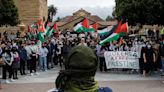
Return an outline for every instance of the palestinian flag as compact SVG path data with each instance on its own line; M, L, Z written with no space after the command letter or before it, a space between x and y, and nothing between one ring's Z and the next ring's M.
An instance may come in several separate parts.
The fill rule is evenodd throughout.
M37 25L33 23L31 26L31 28L37 28Z
M100 44L105 44L103 43L111 42L115 40L119 39L120 35L116 33L114 33L105 39L101 41L100 40Z
M59 37L59 33L60 35L58 28L57 23L55 23L51 31L50 32L52 35L52 32L55 37Z
M43 44L44 40L44 34L41 32L39 32L38 34L38 38Z
M107 27L102 27L104 28L99 28L97 32L98 34L98 35L102 36L108 33L109 31Z
M47 38L48 37L50 33L51 28L50 27L50 23L46 23L45 25L45 29L44 36L45 34Z
M57 23L54 23L53 27L51 31L53 32L51 33L55 32L59 32L58 31Z
M111 29L111 30L106 33L103 34L105 35L100 35L100 40L103 40L110 36L113 32L114 34L114 32L117 28L118 24L116 25L114 25Z
M85 29L89 29L89 20L86 18L85 18L82 23L82 27L83 25Z
M33 34L36 35L37 35L37 29L35 29L37 28L33 29Z
M45 29L44 34L45 36L47 32L50 27L48 26L50 26L48 21L47 20L44 24L44 29L45 27L44 31Z
M97 32L97 23L95 22L94 24L90 26L89 31L92 32Z
M33 27L35 24L32 24L31 26L28 26L28 37L31 39L32 38L34 37L34 38L36 37L36 30L38 29L36 27ZM33 25L33 26L32 26Z
M115 31L114 29L114 32L106 38L100 41L100 44L102 44L113 41L118 40L120 37L121 28L122 22L120 22L117 27Z
M52 33L56 32L57 30L57 24L55 23L52 29L49 28L46 33L47 38L48 37L52 35Z
M44 25L42 25L38 30L39 32L44 33L45 31Z
M119 39L118 46L121 46L123 43L123 39L122 37Z
M83 27L81 23L79 23L75 25L73 29L74 29L74 31L79 33L83 32L85 28Z
M128 33L128 23L127 22L123 24L122 23L121 30L121 36L127 35Z
M37 24L38 29L40 27L42 20L40 19L41 20L37 21L36 26Z
M31 36L32 37L36 38L37 36L37 29L35 28L30 32Z
M88 32L89 30L89 22L87 18L86 18L82 20L83 21L75 24L73 30L74 28L74 31L79 33L84 32Z
M100 36L104 36L110 33L111 34L110 30L112 29L112 26L108 27L99 28L97 32Z

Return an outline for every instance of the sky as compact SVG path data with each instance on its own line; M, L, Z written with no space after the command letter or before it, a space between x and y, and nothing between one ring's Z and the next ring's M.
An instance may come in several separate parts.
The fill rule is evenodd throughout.
M48 6L50 5L54 5L58 9L56 17L64 17L69 15L73 15L71 14L82 8L89 12L93 15L97 15L104 19L109 15L112 15L113 8L115 7L115 0L48 0Z

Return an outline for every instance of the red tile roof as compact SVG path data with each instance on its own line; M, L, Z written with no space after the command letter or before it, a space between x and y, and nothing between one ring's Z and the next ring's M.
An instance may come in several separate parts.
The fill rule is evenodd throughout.
M102 25L109 26L115 25L119 22L116 20L112 21L103 21L97 22Z
M63 18L58 22L69 22L73 20L74 18L75 20L74 16L67 16ZM96 22L105 21L99 17L95 15L92 16L91 15L89 19Z
M63 18L59 21L62 22L68 22L72 20L73 20L73 16L67 16Z
M57 26L61 26L67 23L68 22L57 22Z
M73 13L73 15L75 15L79 13L79 12L83 12L89 14L90 15L92 13L90 13L85 10L81 8L81 9Z
M100 21L105 21L103 19L96 15L92 15L91 17L90 15L90 19L97 22Z

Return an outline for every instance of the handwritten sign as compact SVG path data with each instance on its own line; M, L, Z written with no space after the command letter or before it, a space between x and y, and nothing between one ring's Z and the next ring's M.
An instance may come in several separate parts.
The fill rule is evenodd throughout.
M115 68L121 68L125 69L123 68L130 69L139 69L139 54L138 52L126 51L108 51L104 53L106 65L108 69Z

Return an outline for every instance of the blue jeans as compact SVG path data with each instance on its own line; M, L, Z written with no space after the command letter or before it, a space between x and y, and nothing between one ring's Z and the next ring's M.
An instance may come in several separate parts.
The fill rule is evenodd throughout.
M47 58L45 57L39 57L39 62L41 71L42 70L47 70Z
M164 74L164 58L162 59L161 57L162 67L162 71Z

